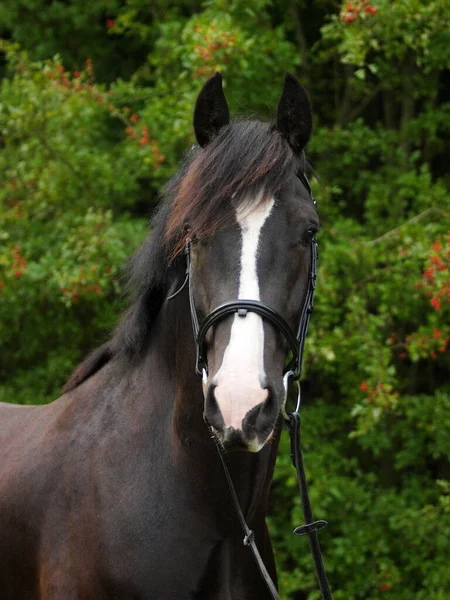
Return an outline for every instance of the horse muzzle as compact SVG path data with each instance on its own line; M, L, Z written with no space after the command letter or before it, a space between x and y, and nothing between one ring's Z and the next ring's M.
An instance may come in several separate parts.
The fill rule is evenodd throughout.
M242 449L257 453L271 439L279 412L279 404L276 400L274 391L271 387L261 388L241 386L221 386L210 384L207 388L205 398L205 419L214 430L215 434L223 446L228 449Z

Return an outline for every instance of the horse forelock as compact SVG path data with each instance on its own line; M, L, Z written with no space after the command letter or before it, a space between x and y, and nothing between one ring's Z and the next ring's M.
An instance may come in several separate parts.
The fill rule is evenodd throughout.
M171 258L177 256L184 247L187 227L191 237L207 237L212 235L219 229L234 222L236 209L250 197L263 201L269 197L275 196L286 180L296 172L298 162L287 142L273 125L256 120L236 120L223 128L212 142L204 148L196 150L192 159L185 169L184 175L178 179L168 217L165 233L165 240L171 248Z

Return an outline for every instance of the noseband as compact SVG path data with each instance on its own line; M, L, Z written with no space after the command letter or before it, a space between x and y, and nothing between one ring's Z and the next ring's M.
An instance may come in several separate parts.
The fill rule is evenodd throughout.
M286 428L289 432L291 444L291 460L296 471L305 523L294 530L295 535L307 535L323 600L332 600L331 594L322 558L317 532L328 524L325 520L314 521L308 493L300 442L300 386L298 382L301 376L304 347L311 313L313 308L314 293L316 286L317 262L317 242L314 236L311 241L308 286L301 311L298 329L296 333L289 324L277 311L260 301L243 299L227 302L216 307L200 324L198 318L193 295L191 272L191 240L187 239L185 248L186 262L186 277L181 287L167 299L173 298L181 292L188 282L191 318L197 353L195 370L197 374L202 376L205 383L208 375L208 367L205 338L210 328L227 316L236 314L244 319L249 312L254 312L270 323L286 340L292 355L283 372L284 378L285 396L282 408ZM254 534L247 525L219 442L213 429L205 419L205 421L212 434L225 474L237 516L244 534L243 544L250 547L262 577L273 600L279 600L279 595L261 557L254 538ZM290 381L296 381L298 386L298 397L296 409L291 413L285 413L285 407ZM315 206L309 182L305 174L301 171L297 175L309 193Z

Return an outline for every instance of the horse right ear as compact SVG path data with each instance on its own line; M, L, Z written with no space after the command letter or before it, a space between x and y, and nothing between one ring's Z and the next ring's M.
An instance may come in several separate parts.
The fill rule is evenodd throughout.
M209 79L204 85L197 99L195 108L193 121L195 134L198 142L201 147L205 147L217 134L222 127L228 124L230 119L228 105L222 87L222 78L221 74L217 72L214 76Z
M306 145L311 135L312 127L312 115L311 106L305 90L296 77L290 73L286 73L283 91L277 109L277 120L276 127L286 139L296 155L300 154Z

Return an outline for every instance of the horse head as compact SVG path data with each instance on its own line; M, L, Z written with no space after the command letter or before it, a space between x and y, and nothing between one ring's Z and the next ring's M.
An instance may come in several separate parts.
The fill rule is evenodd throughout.
M199 354L197 368L203 373L204 417L224 447L259 451L272 437L286 394L283 378L287 356L296 337L309 284L312 244L319 226L317 213L304 172L305 165L304 148L310 136L312 123L310 104L303 88L294 76L287 73L274 125L255 120L231 120L219 73L205 83L198 97L194 114L194 128L199 146L178 182L166 224L166 238L172 247L174 257L181 257L183 248L187 248L190 307Z

